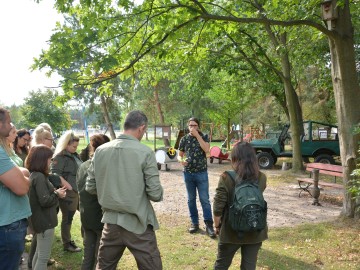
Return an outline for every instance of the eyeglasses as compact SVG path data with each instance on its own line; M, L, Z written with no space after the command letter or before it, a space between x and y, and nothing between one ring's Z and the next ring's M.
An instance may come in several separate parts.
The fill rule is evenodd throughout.
M21 137L25 142L29 142L30 140L31 139L27 139L23 137Z
M197 127L199 125L187 125L190 127Z

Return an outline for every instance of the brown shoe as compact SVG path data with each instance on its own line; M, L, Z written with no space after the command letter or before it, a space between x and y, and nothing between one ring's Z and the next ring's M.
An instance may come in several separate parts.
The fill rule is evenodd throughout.
M77 246L74 241L69 241L71 242L67 243L68 244L64 246L64 251L75 252L80 252L83 250Z

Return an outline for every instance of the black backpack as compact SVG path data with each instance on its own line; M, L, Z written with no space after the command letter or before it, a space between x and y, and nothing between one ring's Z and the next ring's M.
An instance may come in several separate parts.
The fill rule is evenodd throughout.
M226 172L234 182L235 184L234 194L232 203L229 208L229 218L228 220L233 230L237 232L240 239L247 232L261 231L266 227L267 213L267 203L264 199L263 195L257 184L252 181L242 181L238 184L236 184L236 173L233 171L226 171Z

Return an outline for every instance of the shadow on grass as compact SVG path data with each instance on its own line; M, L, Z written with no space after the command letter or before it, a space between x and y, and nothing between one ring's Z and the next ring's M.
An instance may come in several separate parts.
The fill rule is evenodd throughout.
M295 259L282 254L278 254L266 249L262 248L259 253L257 265L258 269L269 269L286 270L290 269L305 270L311 270L322 269L322 267L307 263L298 259Z

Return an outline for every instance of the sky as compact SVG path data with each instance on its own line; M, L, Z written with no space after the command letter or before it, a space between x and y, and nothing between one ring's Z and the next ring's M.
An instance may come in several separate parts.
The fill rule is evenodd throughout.
M1 31L0 50L0 72L1 76L0 95L0 105L10 106L14 104L19 105L23 104L25 98L29 96L29 91L41 89L42 91L47 86L49 87L58 86L59 77L56 75L49 78L45 75L46 71L35 71L31 72L30 67L33 63L33 58L39 56L42 49L48 48L47 43L55 26L56 21L60 21L61 17L53 7L55 0L43 0L38 4L33 0L0 0L0 27Z

